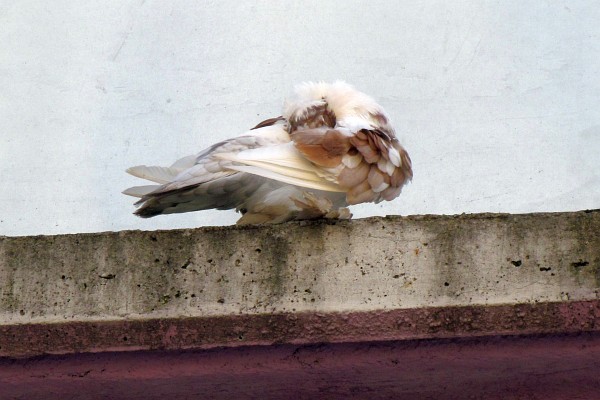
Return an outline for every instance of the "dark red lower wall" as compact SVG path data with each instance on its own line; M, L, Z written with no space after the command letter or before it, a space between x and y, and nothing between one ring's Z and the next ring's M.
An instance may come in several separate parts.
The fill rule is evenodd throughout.
M7 399L247 399L326 399L330 398L403 399L600 399L600 332L576 334L491 337L327 344L255 346L204 350L119 352L46 356L24 359L0 359L0 399Z

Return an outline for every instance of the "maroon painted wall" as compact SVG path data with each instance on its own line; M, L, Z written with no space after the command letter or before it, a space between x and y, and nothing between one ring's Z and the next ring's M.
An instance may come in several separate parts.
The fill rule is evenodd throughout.
M106 399L295 399L361 398L370 399L593 399L600 398L600 332L583 334L515 337L497 337L328 344L256 346L196 351L151 351L45 356L27 359L0 359L0 399L78 399L83 398Z

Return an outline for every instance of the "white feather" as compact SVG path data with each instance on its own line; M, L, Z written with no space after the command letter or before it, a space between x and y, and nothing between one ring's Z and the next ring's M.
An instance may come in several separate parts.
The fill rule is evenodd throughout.
M234 170L249 173L285 183L308 188L336 192L346 192L338 185L324 180L318 181L314 181L297 178L293 176L280 174L272 170L248 165L244 165L240 166L234 166L228 167Z
M170 166L170 169L182 171L193 166L196 162L198 157L197 155L191 155L182 158L178 160Z
M354 87L342 81L337 81L333 83L317 82L305 82L295 87L294 95L287 99L284 105L283 117L288 118L315 102L324 100L328 103L329 107L335 114L339 124L343 126L346 125L340 122L347 118L358 115L367 115L371 113L384 113L382 107L375 102L371 97L354 89Z
M391 162L397 167L401 167L401 163L402 164L399 152L394 148L392 147L391 146L388 150L388 154Z
M189 155L191 156L184 157L178 160L169 167L151 166L147 166L143 165L131 167L126 170L126 172L134 176L152 181L157 183L164 184L168 183L174 180L181 172L194 166L196 162L197 156L195 155Z
M265 177L300 186L316 189L342 191L340 187L333 182L333 176L328 176L326 171L317 167L304 158L296 149L292 142L284 144L247 150L236 153L228 153L215 155L216 158L230 161L235 164L226 166L229 169L251 173ZM254 167L241 169L237 164Z
M362 160L363 159L362 154L358 153L354 155L347 154L342 157L342 163L346 166L350 168L354 168L359 165Z
M142 185L144 186L139 186L131 187L123 191L122 193L128 195L141 198L142 197L147 194L155 190L161 186L159 185Z
M385 182L383 182L375 188L372 188L372 191L376 193L380 193L381 192L389 187L389 184Z
M395 171L395 167L392 162L389 161L382 157L381 157L377 163L378 167L382 172L386 172L389 176L393 175L394 171Z
M169 167L151 166L139 165L141 166L135 166L127 169L126 172L134 176L144 179L152 181L157 183L164 184L169 182L173 180L177 175L179 173L179 169L173 169Z

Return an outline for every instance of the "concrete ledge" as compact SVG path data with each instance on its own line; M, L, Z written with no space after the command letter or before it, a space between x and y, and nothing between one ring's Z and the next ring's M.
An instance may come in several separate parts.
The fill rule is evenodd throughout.
M101 321L122 322L124 327L155 327L175 318L179 323L195 317L200 318L193 326L219 326L219 320L236 332L200 340L201 348L216 345L270 342L294 341L301 332L282 334L277 332L294 332L293 321L332 315L335 320L351 312L362 317L351 320L356 326L372 325L394 310L414 310L406 314L416 337L432 337L436 325L442 330L494 332L481 320L474 326L469 321L486 306L558 303L551 313L535 307L523 308L545 315L521 319L523 326L538 324L534 331L554 331L553 324L563 330L574 313L555 315L570 308L569 301L581 302L583 309L598 310L594 302L600 299L600 211L521 215L497 215L429 216L376 218L338 223L298 223L256 228L212 228L151 232L132 232L0 238L0 329L7 334L0 338L0 357L69 351L60 344L63 334L36 346L17 348L12 333L27 331L23 324L52 332L66 331L87 322L101 331ZM122 334L106 348L155 348L155 338L144 339ZM462 325L449 330L445 321L435 316L445 309L468 316ZM582 329L597 329L595 312L586 312ZM332 325L324 339L342 338L345 329ZM517 331L514 318L507 315L509 330ZM383 328L382 339L394 339L394 333ZM191 343L177 345L184 348L194 347L194 338L187 335ZM401 328L399 337L410 338L407 328ZM89 342L87 349L98 349L97 343ZM81 342L75 351L87 351ZM447 319L456 327L456 316ZM276 329L274 318L284 324ZM354 338L368 333L355 332ZM499 324L497 331L507 331Z
M478 368L454 371L481 389L492 375L507 381L497 387L498 398L513 398L514 373L545 373L539 368L559 359L562 367L552 371L553 379L577 380L583 397L595 390L600 360L600 211L549 214L389 217L343 222L294 223L269 227L236 227L150 232L126 232L55 236L0 237L0 380L6 392L31 398L77 397L77 378L95 376L83 386L97 397L109 392L111 398L128 398L127 389L136 387L144 398L157 398L160 391L142 388L170 387L172 363L182 358L230 357L231 369L216 369L211 375L197 365L173 381L189 385L178 397L185 398L200 390L210 398L226 398L234 392L241 398L284 398L286 383L318 367L310 361L287 365L288 352L307 351L324 365L313 345L333 356L357 362L355 370L338 364L329 374L340 382L338 392L345 397L354 383L389 398L404 387L412 398L456 398L462 387L449 384L447 375L422 372L432 368L457 368L456 360L469 353L463 361ZM245 356L249 348L256 348L256 363L274 363L254 377L274 390L268 396L257 387L243 391ZM123 392L107 391L97 383L104 380L97 371L107 371L107 379L126 365L142 373L144 385L136 386L129 376L121 379ZM418 342L434 343L447 357L430 358L428 351L410 350ZM559 393L522 384L520 393L546 393L545 399ZM434 385L450 388L446 394L418 397ZM29 372L44 367L75 372L56 375ZM317 393L307 387L297 398L317 396L334 389L330 386ZM393 360L377 347L379 342L394 349ZM392 378L399 372L415 380L413 385ZM496 359L498 366L483 368L480 360ZM273 381L267 371L289 368ZM224 380L243 392L222 391ZM384 380L364 371L379 368ZM90 363L107 363L110 358L111 367L90 367ZM554 387L541 377L536 381L545 388ZM520 342L536 343L528 351L524 351ZM520 348L518 352L505 356L502 352ZM97 358L86 358L85 353L95 353ZM540 360L533 367L529 357ZM419 360L413 367L404 363Z

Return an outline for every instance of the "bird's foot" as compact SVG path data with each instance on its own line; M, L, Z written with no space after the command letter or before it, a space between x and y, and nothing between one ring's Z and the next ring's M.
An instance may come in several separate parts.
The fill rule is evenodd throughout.
M332 210L328 212L328 213L324 215L324 218L329 219L351 220L352 215L348 207L341 207L336 210Z
M317 197L313 192L303 192L303 199L294 198L296 197L291 198L295 205L301 209L295 219L298 220L303 220L324 218L329 219L350 219L352 215L347 207L345 207L334 209L330 199L323 197Z

